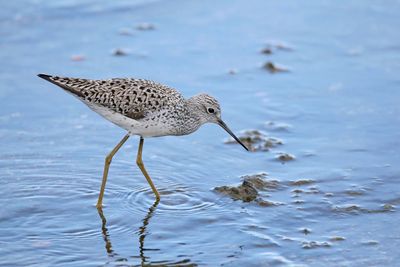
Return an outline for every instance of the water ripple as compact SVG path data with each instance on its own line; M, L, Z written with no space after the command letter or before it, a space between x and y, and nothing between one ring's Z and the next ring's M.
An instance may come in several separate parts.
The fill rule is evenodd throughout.
M157 214L169 213L175 216L179 216L182 212L185 213L189 212L192 214L198 214L215 205L216 204L204 198L203 195L194 189L178 184L170 184L167 188L163 187L158 189L161 196L161 200L157 208ZM122 204L121 208L129 212L147 212L148 208L153 205L155 198L153 193L149 187L139 187L129 192L123 192L114 196L118 199L113 199L113 201L120 201Z

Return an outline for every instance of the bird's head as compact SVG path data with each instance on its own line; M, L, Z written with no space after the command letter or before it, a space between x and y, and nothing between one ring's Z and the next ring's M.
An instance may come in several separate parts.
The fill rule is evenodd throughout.
M223 121L221 118L221 109L218 101L213 97L207 94L203 93L192 97L191 100L196 103L197 108L197 112L201 119L202 123L214 123L220 126L226 131L240 144L247 150L248 149L234 134Z

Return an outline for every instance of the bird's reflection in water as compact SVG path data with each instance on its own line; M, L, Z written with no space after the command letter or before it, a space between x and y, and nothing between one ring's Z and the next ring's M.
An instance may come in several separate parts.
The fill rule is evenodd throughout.
M153 215L154 212L158 205L160 200L158 198L151 207L150 207L146 216L143 220L143 224L139 229L139 243L140 257L142 261L142 265L143 264L146 262L146 258L149 258L144 255L145 248L144 250L144 243L146 235L146 229L150 219ZM158 249L153 249L156 250Z
M109 235L108 230L106 226L107 221L106 220L105 216L104 216L102 208L98 208L98 212L100 217L102 221L102 231L103 239L105 242L105 246L107 253L110 257L112 257L116 256L112 248L112 246Z
M145 239L147 231L146 230L148 224L151 218L159 203L159 200L156 200L153 204L148 210L147 214L143 220L143 225L139 229L139 246L140 256L142 264L147 266L146 259L149 259L144 254L145 251L144 246ZM118 257L119 255L113 250L112 245L107 227L107 221L104 215L102 208L98 208L98 212L102 222L102 228L101 226L103 238L105 242L105 246L108 256L115 259L118 258L117 261L126 261L129 259Z
M154 212L159 204L159 200L156 200L153 205L149 208L147 213L145 217L142 221L143 223L139 230L139 250L141 262L141 266L198 266L196 264L190 263L190 259L187 259L173 263L164 263L158 262L157 264L153 265L151 263L148 256L144 256L146 251L155 250L159 249L144 249L146 234L147 236L147 227ZM101 230L102 232L103 238L105 242L105 246L108 256L114 261L121 262L129 262L128 258L122 257L117 253L113 249L109 233L107 227L107 222L102 209L99 207L98 212L102 222Z

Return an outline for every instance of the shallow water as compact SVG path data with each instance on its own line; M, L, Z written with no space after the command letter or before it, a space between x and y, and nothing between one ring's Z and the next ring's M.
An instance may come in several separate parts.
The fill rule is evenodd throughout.
M350 0L342 5L329 1L280 1L217 1L114 1L104 5L96 1L27 1L5 1L0 12L0 126L1 151L0 156L0 266L122 266L147 264L221 266L395 266L400 264L399 194L400 96L400 39L398 34L400 2ZM237 145L223 144L229 136L216 126L208 124L190 136L146 139L144 149L144 162L162 196L161 201L156 204L150 189L135 164L138 138L131 138L116 156L111 166L102 214L95 208L105 156L124 134L122 130L98 116L74 98L34 75L41 72L53 74L92 78L127 77L149 78L177 88L187 97L204 90L216 96L222 104L224 119L234 131L258 129L285 143L268 151L249 153ZM280 205L264 207L257 204L235 201L213 191L213 187L240 184L242 175L268 172L267 179L279 180L279 189L260 193L262 198ZM269 61L290 71L272 73L261 67ZM275 158L281 152L290 153L296 159L283 164ZM141 23L153 23L154 30L136 30ZM113 51L119 48L127 52L127 56L113 56ZM259 53L266 47L271 47L272 55ZM294 182L307 178L311 183Z

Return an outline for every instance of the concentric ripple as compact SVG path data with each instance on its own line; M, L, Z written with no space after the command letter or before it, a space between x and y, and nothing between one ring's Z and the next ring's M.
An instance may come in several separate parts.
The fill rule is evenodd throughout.
M215 205L212 201L206 199L203 195L193 188L187 187L180 184L171 184L166 187L162 187L158 189L161 196L161 200L157 206L157 213L161 214L167 212L178 215L182 212L189 212L198 214ZM127 210L130 212L147 212L149 207L151 207L155 202L155 198L153 193L149 187L140 187L138 188L134 188L133 191L127 192L119 195L122 209Z

